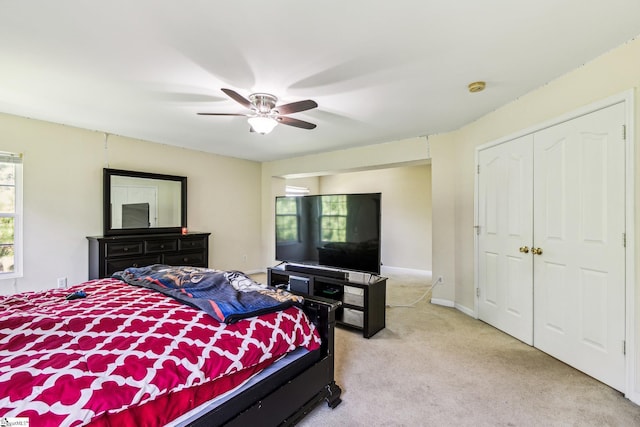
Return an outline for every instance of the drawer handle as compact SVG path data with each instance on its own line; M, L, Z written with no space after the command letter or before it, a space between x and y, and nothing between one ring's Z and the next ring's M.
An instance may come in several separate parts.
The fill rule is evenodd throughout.
M189 261L189 258L188 257L184 257L183 259L183 263L184 261L185 263Z
M162 243L160 246L161 249L164 249L165 247L164 243L163 245Z
M122 251L126 252L130 249L127 247L126 247L122 249L124 250Z
M137 268L139 265L136 263L135 262L132 266L135 268Z

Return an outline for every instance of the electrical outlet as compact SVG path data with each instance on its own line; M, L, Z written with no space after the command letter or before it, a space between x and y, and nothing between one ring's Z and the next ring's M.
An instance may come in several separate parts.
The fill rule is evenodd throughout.
M57 278L57 286L60 290L61 289L67 288L67 277Z

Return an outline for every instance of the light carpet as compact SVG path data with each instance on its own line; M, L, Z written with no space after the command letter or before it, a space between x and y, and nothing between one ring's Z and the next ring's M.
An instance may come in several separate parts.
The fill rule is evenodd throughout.
M304 427L341 426L640 426L640 407L629 401L619 392L490 326L453 309L430 304L428 295L412 308L391 307L386 310L386 328L368 340L357 331L340 328L336 329L336 381L343 390L342 403L333 410L323 403L298 424ZM429 284L424 278L398 275L390 277L387 286L387 305L403 305L411 303L425 293Z

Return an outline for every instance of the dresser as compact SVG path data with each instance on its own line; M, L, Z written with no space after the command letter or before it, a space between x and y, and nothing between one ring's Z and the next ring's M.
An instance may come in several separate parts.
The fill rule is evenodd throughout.
M95 279L109 277L115 272L131 267L140 267L153 264L184 265L200 267L208 267L208 244L210 233L190 232L186 234L175 233L159 234L104 236L88 236L89 246L89 279Z

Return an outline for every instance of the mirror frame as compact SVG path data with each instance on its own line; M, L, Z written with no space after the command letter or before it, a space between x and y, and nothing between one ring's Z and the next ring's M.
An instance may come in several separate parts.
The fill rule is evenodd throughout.
M182 229L187 227L187 177L126 170L103 168L103 227L105 236L122 235L150 234L167 233L180 233ZM111 178L115 176L130 177L181 182L181 191L180 200L181 204L180 209L181 222L180 226L172 227L136 228L126 228L113 229L111 226Z

